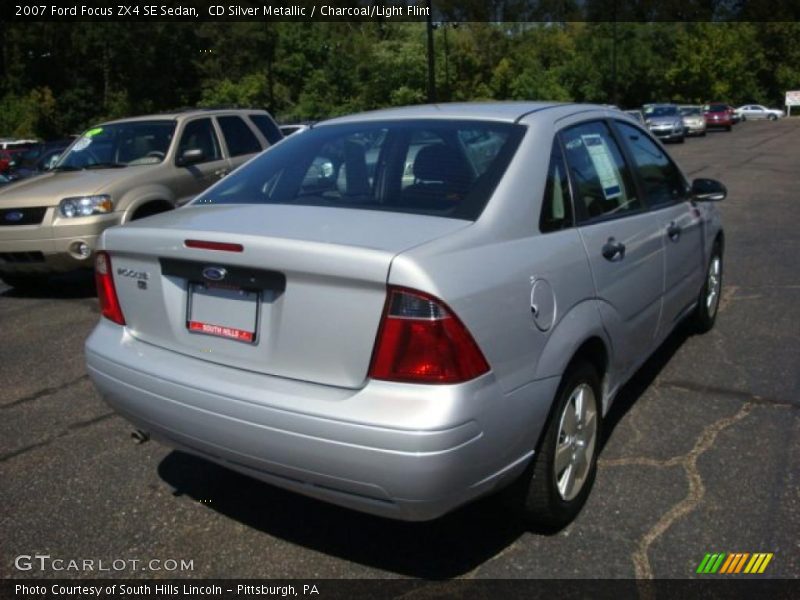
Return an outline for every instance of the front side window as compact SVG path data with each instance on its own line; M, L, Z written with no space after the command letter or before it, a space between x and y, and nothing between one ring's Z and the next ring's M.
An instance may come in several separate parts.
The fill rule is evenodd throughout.
M664 151L645 134L638 129L622 122L616 122L619 131L632 156L634 164L644 188L645 197L649 205L654 206L669 204L681 201L686 198L686 182L678 169L666 155Z
M542 233L561 230L572 226L572 209L568 178L560 146L556 138L551 149L550 162L543 200L539 226Z
M115 168L142 165L151 165L161 163L169 149L176 126L175 120L157 120L155 121L132 121L107 124L89 129L74 141L55 166L55 170L71 170L95 168Z
M187 150L201 150L203 159L197 162L204 162L220 160L222 156L218 139L210 118L201 118L189 122L185 126L179 143L177 156L179 160Z
M524 126L496 122L437 120L399 120L319 126L287 139L255 159L195 200L196 204L256 203L327 206L414 213L475 220L483 209L511 159L524 132Z
M250 129L240 117L234 116L223 116L217 118L227 145L230 156L233 157L260 152L262 148L256 137Z
M640 209L642 205L635 192L630 173L617 144L605 123L597 121L574 126L562 132L562 141L565 152L565 158L573 184L576 205L586 218L591 219L623 214Z

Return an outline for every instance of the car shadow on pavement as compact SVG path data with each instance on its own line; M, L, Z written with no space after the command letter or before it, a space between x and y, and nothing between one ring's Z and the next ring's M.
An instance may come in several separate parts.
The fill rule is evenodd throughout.
M10 288L0 292L0 298L59 299L78 299L96 297L96 291L93 270L83 270L50 276L46 282L34 286L23 288Z
M528 531L523 523L511 513L502 496L497 494L474 502L434 521L421 523L410 523L370 516L286 491L229 470L208 461L180 451L173 451L159 464L159 476L173 488L176 496L185 495L232 519L267 534L310 549L367 566L408 576L432 579L450 578L464 575L500 553ZM687 327L679 327L641 368L621 391L606 418L602 448L623 416L630 410L691 333ZM551 535L556 531L536 531L532 533Z
M600 451L601 453L616 427L625 415L629 412L636 402L645 392L684 343L693 333L691 326L686 321L678 326L620 390L609 411L604 418Z
M396 521L364 514L283 490L224 468L203 459L178 451L172 451L160 464L158 469L160 477L175 489L174 494L188 496L228 517L267 534L322 553L371 567L408 576L431 579L450 578L465 574L505 549L525 532L523 524L503 513L497 496L482 499L434 521L419 523Z

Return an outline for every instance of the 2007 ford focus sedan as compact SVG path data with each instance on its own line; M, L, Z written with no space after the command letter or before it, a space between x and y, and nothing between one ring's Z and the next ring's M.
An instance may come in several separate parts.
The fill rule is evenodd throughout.
M281 487L366 512L406 520L433 519L473 499L508 486L529 523L558 528L573 519L585 501L594 480L602 420L619 389L679 322L690 318L701 331L713 326L720 296L724 238L714 202L727 194L721 183L703 178L690 183L658 142L624 113L598 106L517 103L424 106L380 111L326 121L267 150L181 209L105 231L95 270L103 318L85 344L89 373L105 400L139 429L167 443Z

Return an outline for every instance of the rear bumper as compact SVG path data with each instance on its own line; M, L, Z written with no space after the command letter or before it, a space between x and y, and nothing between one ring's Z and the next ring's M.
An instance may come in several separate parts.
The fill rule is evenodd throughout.
M356 510L403 520L430 520L510 481L526 467L558 384L557 378L532 383L509 395L502 395L491 374L458 386L420 386L373 381L356 390L317 385L243 371L177 354L136 340L122 328L103 319L86 342L88 373L105 400L124 417L157 439L272 484ZM356 422L337 418L351 403L377 407L371 418Z

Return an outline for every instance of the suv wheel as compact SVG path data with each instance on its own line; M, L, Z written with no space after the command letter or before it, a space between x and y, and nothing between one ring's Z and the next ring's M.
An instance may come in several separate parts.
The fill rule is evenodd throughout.
M521 500L523 517L528 524L536 528L548 530L557 530L569 524L577 515L587 499L595 477L601 425L600 379L595 368L587 361L576 361L569 367L556 394L555 405L538 451L532 463L522 476L523 491Z

